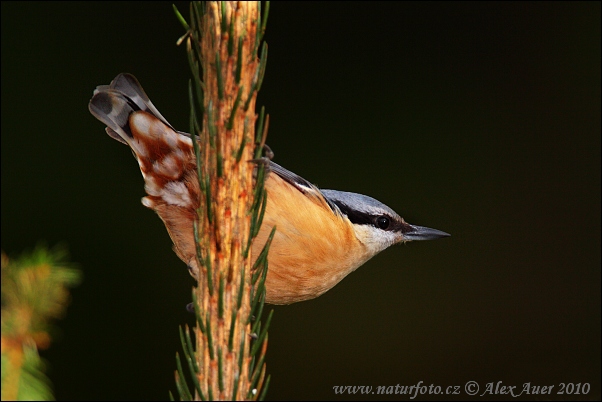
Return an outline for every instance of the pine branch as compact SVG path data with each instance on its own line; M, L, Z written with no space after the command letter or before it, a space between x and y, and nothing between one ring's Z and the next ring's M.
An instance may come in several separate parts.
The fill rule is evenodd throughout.
M181 399L210 400L229 400L256 399L266 394L261 388L265 375L265 355L267 347L267 331L272 314L260 332L260 317L265 298L265 279L267 272L267 252L274 230L260 256L251 256L250 246L260 227L267 198L264 188L265 164L248 163L260 153L267 131L267 116L264 130L263 108L257 135L255 128L258 116L255 111L256 96L264 76L267 57L267 44L260 47L267 19L268 5L261 17L261 2L192 2L190 9L190 24L175 10L179 20L188 31L178 42L186 42L189 62L193 76L189 90L191 109L190 130L199 137L194 141L201 198L194 230L197 243L198 285L192 292L197 323L194 343L190 338L188 330L181 333L185 364L177 357L176 385ZM184 364L193 372L193 393L188 387L183 371Z

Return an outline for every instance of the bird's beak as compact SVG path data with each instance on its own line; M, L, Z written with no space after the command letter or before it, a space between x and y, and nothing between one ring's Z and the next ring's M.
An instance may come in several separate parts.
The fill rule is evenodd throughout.
M408 224L409 228L409 231L404 231L403 236L404 240L408 241L425 240L430 240L452 236L449 234L438 230L425 227L417 226Z

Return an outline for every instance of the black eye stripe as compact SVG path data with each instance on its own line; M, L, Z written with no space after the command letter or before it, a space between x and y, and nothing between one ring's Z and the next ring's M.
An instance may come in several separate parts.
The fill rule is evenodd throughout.
M370 225L383 230L394 231L399 229L399 224L395 219L387 215L382 214L378 215L375 215L351 209L345 204L339 201L332 201L339 209L353 224ZM378 221L383 219L388 220L387 224Z
M355 224L364 224L373 225L373 216L369 214L357 211L350 208L345 204L339 201L333 201L334 203L339 209L342 213L346 215L351 222Z

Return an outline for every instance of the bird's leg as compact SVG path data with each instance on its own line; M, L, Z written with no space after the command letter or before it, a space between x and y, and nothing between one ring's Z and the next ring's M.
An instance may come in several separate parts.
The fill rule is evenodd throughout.
M263 147L263 158L267 158L271 161L274 157L274 153L271 149L267 144L264 144Z
M263 155L261 158L253 159L249 160L249 162L259 164L257 165L262 164L266 166L267 167L274 156L274 152L271 149L267 144L263 144L263 149L262 151Z

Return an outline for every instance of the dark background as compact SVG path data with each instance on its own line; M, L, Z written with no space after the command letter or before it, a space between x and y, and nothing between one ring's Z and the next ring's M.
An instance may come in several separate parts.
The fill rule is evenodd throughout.
M350 385L462 385L471 380L487 383L554 385L557 392L560 383L591 383L590 394L535 396L538 400L599 399L601 370L600 227L600 3L301 3L272 3L266 39L270 47L267 72L259 102L272 115L268 142L276 154L275 161L322 187L371 194L397 211L409 222L450 232L451 238L394 247L380 254L319 299L275 308L267 363L272 379L269 399L358 399L361 395L334 395L333 385ZM174 386L175 353L179 348L178 325L193 321L183 308L190 300L191 277L171 249L171 243L161 221L139 202L144 193L140 172L128 149L107 136L86 108L93 89L123 71L135 74L164 116L175 126L187 131L189 111L187 93L188 69L185 49L174 44L183 32L168 3L2 3L1 247L12 256L42 240L66 243L84 273L84 283L74 291L60 339L45 353L58 399L165 399ZM188 3L177 3L187 18Z

